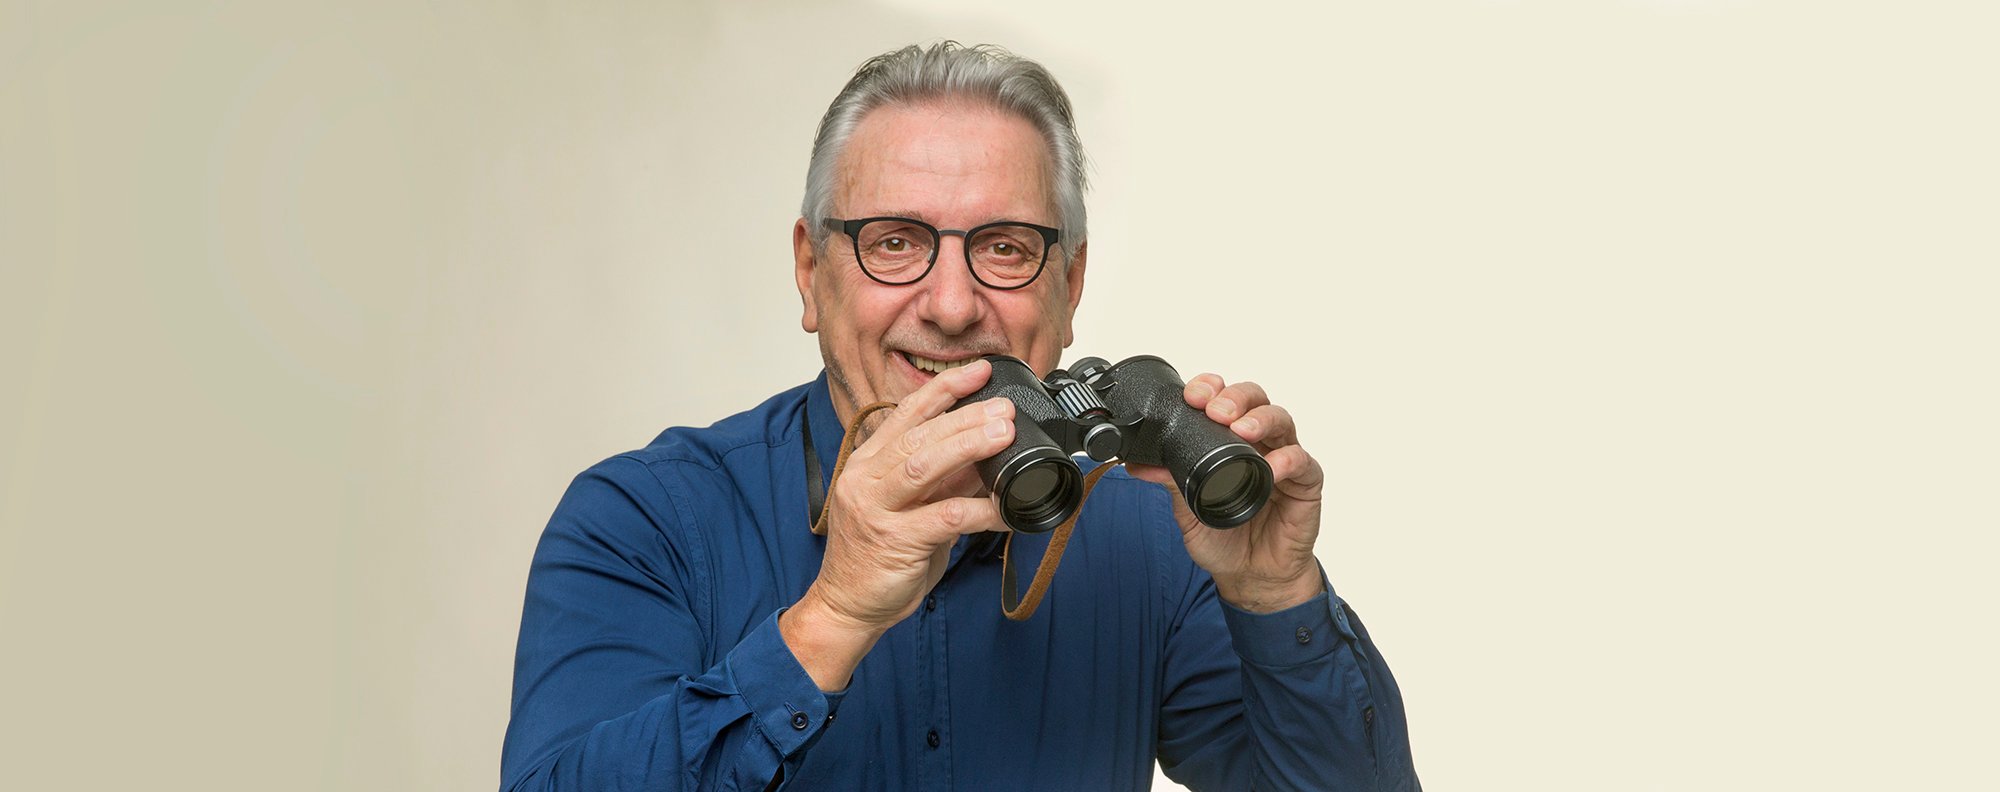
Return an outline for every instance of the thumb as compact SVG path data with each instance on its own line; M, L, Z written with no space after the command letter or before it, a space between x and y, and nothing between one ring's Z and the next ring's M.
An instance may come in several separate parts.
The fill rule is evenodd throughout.
M1135 478L1165 486L1171 489L1177 489L1177 485L1173 476L1167 468L1160 466L1128 462L1124 464L1128 473Z

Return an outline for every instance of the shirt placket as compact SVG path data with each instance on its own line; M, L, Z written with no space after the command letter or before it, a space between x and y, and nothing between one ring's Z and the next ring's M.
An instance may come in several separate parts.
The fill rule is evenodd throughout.
M968 542L962 541L954 548L946 572L919 610L919 662L924 671L928 695L925 703L928 720L918 745L920 774L927 788L956 788L952 767L951 701L949 679L949 610L945 605L947 598L954 596L961 567L973 561L966 553Z

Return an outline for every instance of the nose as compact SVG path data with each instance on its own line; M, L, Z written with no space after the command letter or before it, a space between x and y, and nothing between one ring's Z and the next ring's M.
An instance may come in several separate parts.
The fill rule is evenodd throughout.
M958 335L977 325L985 317L987 306L979 285L968 266L962 237L948 236L940 244L937 262L931 274L917 284L926 290L918 302L918 315L946 335Z

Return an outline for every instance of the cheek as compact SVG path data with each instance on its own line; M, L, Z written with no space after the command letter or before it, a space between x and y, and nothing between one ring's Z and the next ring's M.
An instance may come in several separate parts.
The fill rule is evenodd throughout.
M835 288L821 301L820 318L823 328L830 328L840 336L840 343L863 347L880 345L885 335L907 308L910 295L886 290L870 282L861 284L845 283Z
M1058 299L1042 294L1030 299L1024 299L1007 306L1007 314L1010 318L1010 325L1017 328L1029 329L1035 334L1036 343L1045 343L1060 336L1060 329L1064 326L1067 316L1066 306Z
M867 311L868 295L864 285L855 283L845 271L835 277L820 281L816 293L821 321L841 327L852 327L855 323L853 319Z

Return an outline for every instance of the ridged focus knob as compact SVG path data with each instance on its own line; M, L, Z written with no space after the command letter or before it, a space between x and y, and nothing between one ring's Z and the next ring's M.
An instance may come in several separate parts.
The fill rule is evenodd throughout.
M1093 388L1080 382L1073 381L1056 392L1055 400L1070 418L1080 418L1094 413L1102 415L1108 414L1108 410Z
M1101 388L1109 384L1109 380L1099 382L1112 368L1111 364L1102 358L1092 357L1086 357L1073 362L1069 369L1076 379L1097 388Z

